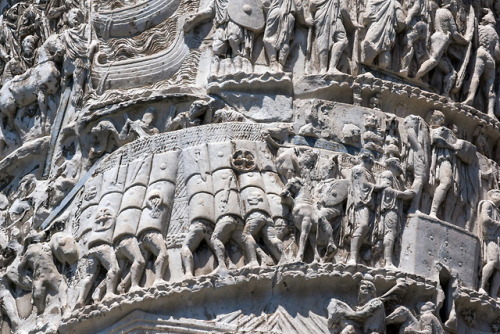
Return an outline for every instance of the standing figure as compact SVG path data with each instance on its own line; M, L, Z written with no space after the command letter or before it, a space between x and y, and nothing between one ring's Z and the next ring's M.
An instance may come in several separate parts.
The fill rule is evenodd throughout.
M496 69L496 62L500 61L500 41L499 36L496 30L496 20L491 10L485 9L485 13L478 28L479 40L479 47L477 50L473 76L471 82L465 104L472 105L478 89L480 82L483 82L483 86L487 96L487 112L490 117L495 117L495 104L496 96L494 88Z
M263 4L267 11L266 25L263 38L264 46L269 62L270 70L274 72L282 72L290 51L290 44L293 37L293 32L295 25L295 5L294 0L265 0Z
M95 223L88 237L88 253L82 258L83 278L81 282L81 288L77 303L75 307L83 307L101 267L107 271L104 281L106 286L106 294L103 299L113 297L119 278L119 268L115 253L112 244L113 229L115 224L115 217L116 213L106 205L101 207L97 212L95 218ZM93 296L94 301L100 300L100 291L96 291Z
M83 96L83 89L88 70L97 46L97 44L91 42L90 30L88 28L86 23L83 23L84 17L80 9L74 8L68 12L67 19L70 28L64 31L62 35L62 39L65 46L65 51L63 67L63 72L62 91L69 86L71 78L73 84L71 101L74 107L78 104Z
M401 177L403 171L400 165L399 159L395 158L388 158L385 162L388 169L381 174L381 184L386 187L381 194L381 201L380 205L381 217L379 232L383 235L383 239L385 266L391 268L395 268L392 258L396 241L400 239L401 224L403 220L403 205L402 200L409 200L413 198L414 192L410 190L403 191L404 183Z
M479 203L479 228L482 230L480 236L483 242L483 254L485 265L483 265L479 292L486 293L486 289L490 279L493 278L490 287L490 291L489 295L493 298L497 297L500 286L500 200L500 190L490 190L488 193L488 200L484 200Z
M443 96L448 96L450 91L454 85L457 78L457 73L446 53L452 41L462 45L467 45L470 41L472 36L463 37L458 31L453 15L449 8L456 5L449 0L445 0L444 6L436 10L434 21L434 27L435 31L430 38L430 49L429 58L420 67L414 78L421 78L430 71L437 67L444 75L443 81L444 87L441 92Z
M242 72L244 65L252 66L251 62L253 50L254 33L261 32L264 27L265 23L264 15L262 5L259 0L255 1L254 6L241 2L225 0L211 0L206 9L198 12L187 17L183 27L185 32L188 32L198 25L209 20L213 20L213 24L215 28L212 45L213 59L211 72L215 75L220 74L226 74L226 72ZM228 59L230 63L229 71L221 66L221 59Z
M348 44L345 28L343 21L348 22L353 25L349 12L345 5L345 1L335 0L310 0L310 8L313 18L313 23L315 34L315 41L316 49L319 59L319 69L320 73L338 73L337 66L342 55ZM310 44L308 48L312 47Z
M363 150L359 156L360 161L359 164L352 168L351 175L351 185L347 204L351 234L350 258L349 263L354 264L359 262L359 251L370 230L370 226L373 222L374 214L374 192L385 187L376 185L374 177L371 171L374 165L373 157L371 153Z
M410 67L417 50L417 62L424 54L419 54L417 49L418 47L418 43L425 43L427 38L428 31L427 24L428 9L426 5L426 0L409 0L409 6L405 22L406 30L404 34L404 47L402 53L400 75L407 77L410 70Z
M438 184L434 192L434 196L431 205L430 216L437 218L437 214L439 209L445 200L448 193L454 182L454 168L456 165L455 151L456 138L451 130L444 126L445 120L444 114L438 110L434 110L429 113L427 117L427 122L431 129L431 134L432 156L430 175L430 184L434 185Z
M420 209L422 193L423 193L424 185L428 183L430 163L430 151L431 147L429 130L427 125L421 117L413 115L410 115L405 118L403 125L407 135L407 141L404 154L407 174L410 173L413 178L412 186L411 187L415 195L410 206L409 213L415 213Z
M396 32L405 18L401 6L397 0L368 0L366 5L365 14L363 21L364 25L368 26L365 37L361 44L361 62L367 65L373 65L376 57L378 57L378 66L383 69L390 69L391 61L391 50L396 40Z

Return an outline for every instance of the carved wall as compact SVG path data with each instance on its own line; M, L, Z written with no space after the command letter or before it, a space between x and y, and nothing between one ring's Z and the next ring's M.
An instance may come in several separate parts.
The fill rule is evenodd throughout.
M500 333L500 166L500 74L499 3L488 0L218 0L0 1L0 333Z

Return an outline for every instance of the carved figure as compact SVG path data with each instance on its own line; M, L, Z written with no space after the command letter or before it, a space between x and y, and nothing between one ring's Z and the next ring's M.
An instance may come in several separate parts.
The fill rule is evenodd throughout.
M383 295L379 297L376 296L376 288L370 277L360 281L359 285L358 302L358 306L352 308L344 302L337 299L332 299L327 308L328 314L328 327L333 330L333 333L348 334L360 334L365 333L380 334L385 333L385 320L386 320L384 303L390 301L396 301L401 300L402 296L405 292L408 285L403 281L398 281L396 285Z
M245 1L231 3L226 0L211 0L205 9L187 17L184 26L184 31L188 32L198 25L204 22L212 19L216 30L213 36L212 51L214 56L211 70L214 75L234 72L240 72L252 67L251 59L253 47L254 33L259 32L264 28L265 22L262 6L259 0L244 2ZM224 58L230 62L229 69L223 67L220 60ZM229 53L230 57L226 57Z
M140 245L142 250L153 254L156 258L154 263L155 283L156 284L162 281L168 265L168 261L167 246L163 236L162 232L168 224L172 202L169 203L169 199L173 200L174 185L170 186L171 191L164 191L167 189L154 188L146 194L145 204L139 225L137 235L141 241Z
M315 44L318 55L319 63L319 69L320 73L338 73L337 66L342 55L348 44L344 23L347 22L353 25L348 9L344 1L336 0L311 0L309 5L313 20L313 25L315 33Z
M453 167L455 164L455 157L454 153L456 141L456 138L452 131L444 126L445 119L443 113L437 110L429 112L427 121L431 129L432 151L431 174L430 184L439 183L434 192L430 213L431 216L436 217L438 210L445 199L448 191L454 183L453 174Z
M380 208L381 216L380 220L381 224L379 231L383 236L385 266L394 268L392 257L394 250L395 243L399 240L400 236L401 226L403 219L403 205L402 200L410 200L414 197L414 192L410 190L403 191L404 187L404 182L401 178L403 171L400 165L399 159L395 158L390 158L385 161L386 167L389 169L381 174L381 184L386 188L381 191L381 199Z
M185 277L189 278L194 276L194 262L193 253L195 250L203 240L213 249L213 245L211 243L211 236L213 232L213 228L209 222L201 219L199 219L190 223L189 229L187 234L183 242L181 250L181 254L182 262L184 267Z
M90 31L84 21L84 16L80 9L76 8L71 8L67 15L68 24L70 28L64 31L62 35L62 40L65 46L66 53L65 54L63 66L62 91L68 87L71 79L73 83L71 97L71 101L74 106L78 104L83 96L83 89L85 82L86 72L89 67L89 63L92 59L97 47L97 43L91 41L91 36L88 35Z
M382 147L383 143L383 139L378 133L378 121L375 115L370 113L365 116L364 123L366 132L365 130L362 137L363 141L363 148L368 150L377 152L382 153L383 151Z
M440 321L435 314L436 310L436 305L432 302L429 301L420 306L420 315L419 322L421 331L417 333L440 334L445 333Z
M81 288L77 303L76 308L84 306L88 295L97 276L101 267L107 271L104 283L106 286L106 292L104 299L112 297L115 292L119 277L119 267L113 247L111 245L116 212L109 208L103 205L97 212L95 218L95 223L93 227L93 231L89 237L87 254L82 258L82 266L83 278L81 281ZM97 288L93 295L94 302L100 300L101 290Z
M383 69L390 69L391 61L391 50L395 42L396 36L396 30L400 30L401 23L404 22L404 14L398 1L394 0L368 0L365 9L365 15L363 18L363 23L367 28L365 39L361 43L361 62L367 65L373 65L376 58L378 57L378 66Z
M427 25L428 19L428 8L426 0L410 0L408 6L408 11L406 15L405 23L406 29L404 33L404 47L402 53L400 74L405 77L408 77L412 61L416 57L418 64L425 54L425 50L418 50L419 44L426 43L428 31Z
M7 124L13 129L15 129L14 120L15 115L18 108L25 107L37 101L42 117L44 117L48 114L46 96L56 93L59 87L59 83L60 73L56 64L64 49L63 45L58 41L56 37L51 37L43 44L39 53L37 65L19 76L15 77L4 85L0 90L0 112L2 116L7 118Z
M496 96L494 86L496 70L496 62L500 62L500 40L496 28L496 20L490 9L484 9L485 13L478 28L479 40L479 47L476 52L476 57L473 75L466 99L464 103L472 106L482 77L484 81L484 89L487 99L487 112L490 117L495 117L495 106Z
M276 72L282 72L290 50L290 43L292 39L295 22L295 4L294 0L266 0L262 3L267 10L266 24L263 39L264 45L269 62L270 70Z
M482 269L480 287L479 291L483 293L487 293L486 291L490 278L492 278L489 293L492 298L496 298L500 287L500 246L498 237L500 233L500 190L490 190L488 193L488 200L484 200L479 203L479 219L480 237L482 238L483 246L483 255L485 263Z
M55 304L60 308L61 314L69 311L67 300L67 286L65 281L62 276L58 271L54 263L51 250L48 244L42 241L42 237L39 233L31 236L27 240L27 247L22 257L18 268L20 273L24 273L26 270L30 270L32 274L32 299L37 311L38 316L44 314L48 301L49 296L57 296L59 300ZM52 313L54 310L48 310Z
M349 263L358 263L359 259L359 252L364 241L367 237L373 223L374 213L374 192L385 188L385 185L381 186L376 185L374 177L371 171L374 165L372 153L363 150L359 157L360 161L359 164L352 168L351 175L351 187L349 193L347 208L350 228L349 228L351 239L350 256Z
M449 8L454 6L454 2L447 0L442 7L437 9L434 18L434 26L435 32L431 35L430 42L430 46L429 59L422 64L414 77L421 78L431 70L437 67L440 71L444 73L443 83L444 87L441 92L444 96L448 96L457 78L457 74L451 62L446 54L448 48L452 42L452 40L461 45L466 45L470 42L472 35L464 37L458 32L454 18Z
M138 138L142 138L157 134L159 133L158 129L152 125L155 117L154 112L157 111L153 108L148 108L141 119L135 120L127 119L119 135L119 137L123 144L130 142Z
M270 209L267 196L263 189L263 180L261 174L256 171L238 173L238 179L241 191L240 195L242 200L245 223L244 233L247 234L248 241L252 246L252 252L257 252L257 240L260 233L264 243L276 261L280 261L283 248L281 240L277 238L273 220L270 216ZM258 263L251 264L258 266Z
M415 194L408 213L414 213L419 210L422 193L429 176L430 160L430 151L431 147L429 130L427 125L422 118L418 116L411 115L406 117L403 123L403 126L407 134L407 143L405 149L405 161L407 173L413 174L412 190Z

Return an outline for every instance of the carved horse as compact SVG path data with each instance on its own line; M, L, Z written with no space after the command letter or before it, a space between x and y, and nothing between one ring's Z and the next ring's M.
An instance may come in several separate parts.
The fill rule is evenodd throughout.
M39 50L37 61L35 66L29 69L25 73L16 76L4 84L0 91L0 112L2 120L0 125L3 129L3 121L5 116L9 126L14 130L14 118L18 109L32 104L37 102L41 112L42 118L47 114L46 97L57 92L59 88L60 78L61 74L56 65L56 62L60 61L64 52L64 46L57 35L53 35L46 40Z
M416 319L408 308L404 306L399 306L390 314L386 318L386 324L389 325L393 324L400 325L399 334L408 333L419 333L420 329L420 322Z
M347 198L349 184L349 180L329 180L321 182L315 187L316 192L312 193L308 186L304 184L303 180L299 178L291 178L285 187L281 197L289 197L293 198L293 208L292 212L293 222L296 228L300 231L299 248L296 260L303 261L306 244L308 239L313 249L315 261L320 261L321 257L318 250L318 246L326 246L327 252L325 258L332 254L337 248L333 239L333 231L330 224L331 221L342 214L342 204Z

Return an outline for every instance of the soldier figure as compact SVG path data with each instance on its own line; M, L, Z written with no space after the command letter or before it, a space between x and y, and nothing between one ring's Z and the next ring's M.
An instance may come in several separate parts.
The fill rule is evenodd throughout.
M495 103L496 97L494 89L494 85L496 70L496 62L500 60L500 42L498 34L496 30L496 21L492 11L486 8L486 12L481 21L481 23L478 28L479 36L479 47L477 50L473 76L466 100L464 102L465 104L472 105L481 80L479 79L484 78L484 88L487 95L487 111L489 116L495 117Z
M374 192L385 188L385 185L375 185L375 180L371 171L374 165L373 156L369 151L362 151L359 157L360 163L354 167L351 172L351 187L348 199L348 206L349 222L351 226L351 237L350 258L349 263L353 264L359 262L359 252L364 241L368 235L370 229L370 225L373 221L374 199Z
M394 268L392 257L396 240L400 237L401 224L403 219L403 205L402 200L410 200L414 197L414 192L410 190L403 191L403 180L400 179L403 172L398 158L388 158L385 162L388 169L381 174L381 184L386 187L382 192L380 207L381 217L379 232L383 237L385 266Z
M479 226L482 231L481 235L483 243L485 265L483 265L479 292L486 293L486 287L491 277L493 277L490 289L490 295L493 299L497 297L500 286L500 245L499 241L500 229L500 190L490 190L488 193L488 200L484 200L479 203Z
M232 67L230 71L237 72L244 71L243 66L248 65L252 66L251 62L253 49L254 33L262 31L265 25L263 9L260 0L251 1L247 3L237 1L231 2L227 0L211 0L207 8L192 15L188 16L184 24L184 31L188 32L198 25L211 19L216 29L213 36L212 51L214 56L212 66L212 73L216 75L220 72L224 72L224 68L221 69L221 58L226 58L229 53L233 59L231 62Z
M84 271L83 278L81 282L81 288L76 308L81 307L85 305L85 301L99 272L101 266L107 271L105 279L106 291L105 299L113 296L119 279L118 273L119 269L114 250L112 246L112 237L116 213L107 204L99 209L95 217L95 223L90 234L88 236L88 251L83 259L84 263L83 265ZM100 291L95 291L93 300L97 302L100 298Z

